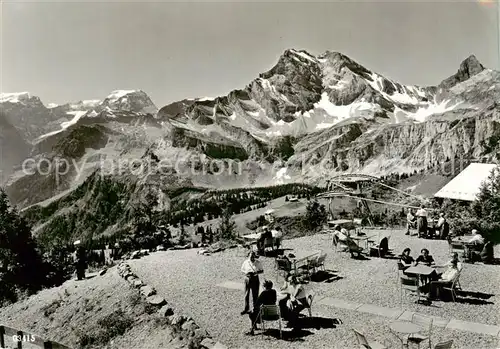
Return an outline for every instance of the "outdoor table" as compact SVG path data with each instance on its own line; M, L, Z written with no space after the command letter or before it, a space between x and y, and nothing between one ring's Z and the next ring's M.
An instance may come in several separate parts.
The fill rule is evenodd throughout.
M292 261L295 273L296 276L297 274L297 265L305 261L307 263L309 259L318 255L322 252L320 251L301 251L300 253L296 254Z
M432 267L427 266L423 265L415 265L417 266L412 266L408 268L404 271L407 274L412 274L421 276L421 275L425 276L429 276L435 269Z
M360 246L359 245L361 241L365 241L366 249L368 249L368 240L376 235L372 235L370 236L351 236L350 238L355 241L357 242L359 248Z
M406 321L396 321L392 323L389 326L391 330L401 341L402 343L402 348L404 348L405 344L404 339L398 336L397 333L405 335L407 340L410 334L420 333L419 332L423 330L420 326L410 322ZM407 348L409 344L406 344Z

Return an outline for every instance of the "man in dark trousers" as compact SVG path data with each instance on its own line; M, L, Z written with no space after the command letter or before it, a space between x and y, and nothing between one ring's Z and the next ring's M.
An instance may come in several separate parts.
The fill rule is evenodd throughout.
M249 258L244 261L241 268L242 273L245 274L245 305L244 309L241 313L241 316L250 312L249 301L251 291L252 295L253 309L255 312L259 290L260 283L258 274L263 273L263 269L260 261L258 261L256 253L253 251L249 253Z
M87 265L87 263L85 251L82 245L80 240L76 240L74 244L76 248L75 259L75 265L77 277L78 280L82 280L85 279L85 272Z

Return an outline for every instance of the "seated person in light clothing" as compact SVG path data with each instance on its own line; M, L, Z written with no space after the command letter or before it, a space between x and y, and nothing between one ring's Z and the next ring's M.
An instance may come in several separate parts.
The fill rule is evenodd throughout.
M459 274L458 263L455 259L449 262L449 267L445 272L438 276L437 280L430 282L429 298L432 299L440 298L443 287L447 286L451 286L453 282Z
M483 245L485 241L481 234L480 235L476 229L473 229L472 232L473 236L472 237L468 242L468 243L473 244L479 245Z
M282 290L286 290L287 296L279 301L281 314L284 319L289 321L295 330L296 327L296 322L298 318L301 311L309 306L308 304L306 291L304 285L302 285L296 276L290 276L282 289Z
M252 325L251 330L246 334L253 335L255 330L256 329L256 325L259 320L259 313L262 305L275 305L277 300L277 293L275 289L273 289L273 284L271 280L266 280L263 285L264 289L259 295L255 304L255 307L251 313L249 313L249 317Z

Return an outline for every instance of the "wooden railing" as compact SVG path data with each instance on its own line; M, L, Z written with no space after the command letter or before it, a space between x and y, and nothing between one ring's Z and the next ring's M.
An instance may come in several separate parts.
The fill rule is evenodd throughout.
M45 340L38 336L30 333L25 332L5 326L0 325L0 349L6 348L6 338L9 344L12 342L16 349L22 349L24 344L27 346L37 346L44 349L72 349L56 342Z

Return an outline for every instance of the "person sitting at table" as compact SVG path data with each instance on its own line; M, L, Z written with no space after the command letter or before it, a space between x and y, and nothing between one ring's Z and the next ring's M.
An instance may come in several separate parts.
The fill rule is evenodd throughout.
M439 233L439 238L442 239L446 239L449 234L449 225L445 217L443 212L441 212L439 216L439 218L435 227L436 229Z
M472 236L468 242L470 244L480 245L484 245L484 239L480 233L475 229L473 229L472 232Z
M269 280L265 280L263 284L264 289L259 295L255 304L255 307L252 312L249 313L249 317L251 322L251 330L246 334L253 335L254 331L259 320L259 313L262 305L275 305L277 300L277 293L275 289L273 289L273 283Z
M360 257L361 253L363 250L363 248L359 247L357 243L349 236L347 230L343 228L342 230L345 232L346 239L344 243L346 244L347 248L350 253L352 258L354 258L354 254L357 254L357 257Z
M427 266L430 266L435 263L435 262L433 258L429 253L429 250L425 248L421 250L421 254L416 260L416 264L423 264Z
M480 252L478 251L471 251L471 261L474 262L478 261L482 262L486 264L493 264L494 260L494 250L492 241L486 241L482 248Z
M287 296L280 301L280 310L283 318L288 321L291 326L295 329L297 329L297 322L299 315L301 311L309 306L307 298L306 290L303 284L299 281L297 277L293 275L289 277L282 290L286 289Z
M257 242L257 247L260 254L263 254L265 248L265 244L268 239L272 239L273 237L271 230L266 226L262 228L264 229L263 230Z
M334 230L333 234L335 238L336 237L340 246L338 246L342 248L345 250L349 249L348 248L347 242L348 238L348 234L347 230L343 228L341 229L339 225L334 226Z
M405 269L411 266L414 262L414 258L410 255L411 251L411 249L409 248L405 248L400 256L400 260L401 264L405 267Z
M429 285L430 285L429 292L429 299L436 299L440 298L443 287L447 287L451 286L453 282L459 273L458 261L453 258L449 263L447 270L440 275L438 274L437 280L431 281ZM456 258L458 259L458 254Z

